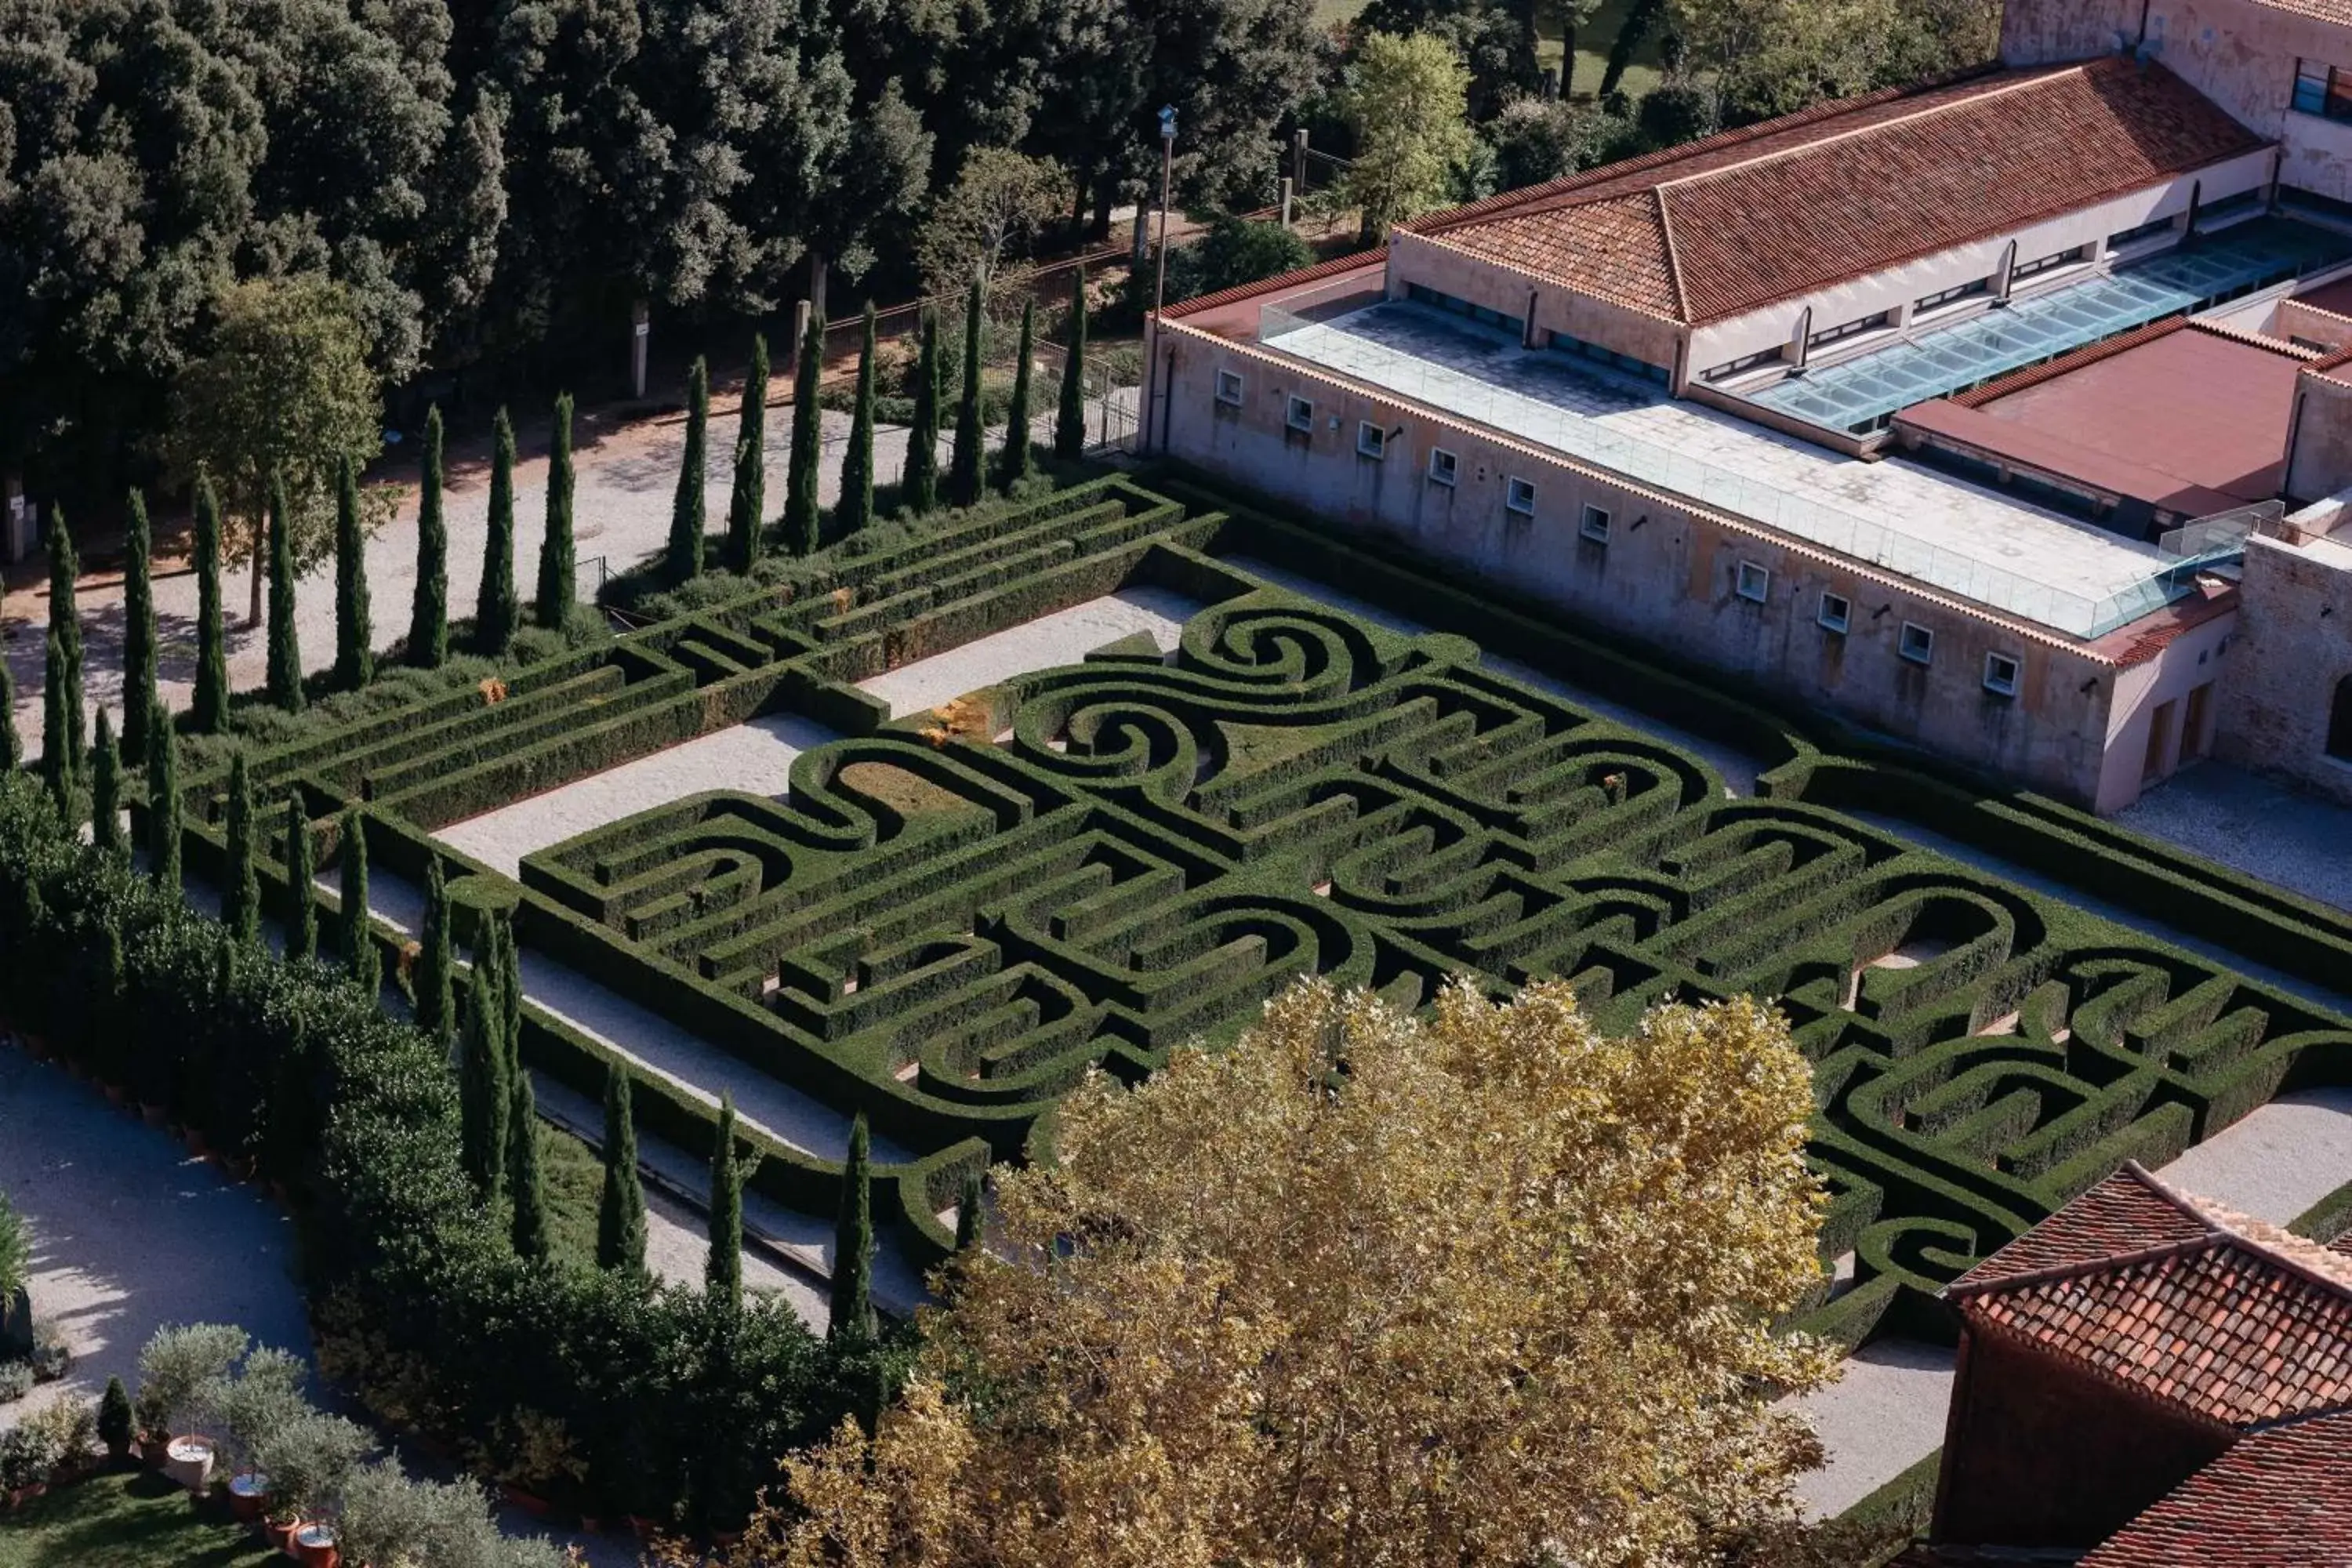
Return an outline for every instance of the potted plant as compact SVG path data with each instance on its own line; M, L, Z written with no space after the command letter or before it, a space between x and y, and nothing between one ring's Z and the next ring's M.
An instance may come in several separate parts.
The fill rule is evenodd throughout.
M250 1524L260 1521L272 1484L259 1457L277 1432L309 1410L300 1388L308 1370L299 1358L272 1347L263 1347L249 1353L235 1376L207 1384L198 1401L214 1417L220 1430L222 1457L230 1475L226 1490L233 1517Z
M525 1407L499 1422L495 1442L482 1458L503 1454L502 1461L479 1465L499 1480L505 1502L533 1517L544 1517L550 1510L549 1494L558 1488L575 1488L587 1471L560 1417Z
M317 1568L330 1568L335 1560L332 1524L345 1486L375 1446L371 1433L355 1422L307 1409L279 1426L261 1444L256 1456L258 1468L270 1478L267 1516L271 1540ZM307 1542L302 1532L307 1526L320 1526Z
M161 1468L199 1496L209 1479L215 1454L212 1439L186 1427L203 1415L202 1401L225 1380L250 1342L243 1331L228 1325L196 1324L167 1327L153 1336L140 1355L141 1386L135 1410L145 1438L142 1450L152 1468Z
M27 1421L0 1435L0 1492L5 1492L12 1509L43 1493L55 1468L58 1456L53 1436L39 1424Z
M81 1479L91 1468L92 1452L98 1437L96 1408L90 1402L69 1397L55 1399L23 1420L22 1426L37 1432L46 1443L50 1463L49 1483L62 1485Z
M106 1447L110 1463L118 1468L124 1463L135 1434L134 1414L131 1400L119 1376L110 1376L97 1415L97 1431Z
M30 1361L37 1345L29 1291L30 1269L29 1240L23 1222L5 1196L0 1194L0 1362Z

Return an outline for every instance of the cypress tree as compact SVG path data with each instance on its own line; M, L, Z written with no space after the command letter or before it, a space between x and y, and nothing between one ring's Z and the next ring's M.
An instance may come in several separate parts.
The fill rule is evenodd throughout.
M1008 407L1007 425L999 463L998 481L1007 492L1032 473L1031 413L1032 362L1034 354L1034 300L1024 301L1013 384Z
M782 531L784 547L796 557L812 554L820 545L819 480L822 460L822 409L819 403L824 323L821 314L812 308L799 348L794 381L792 439Z
M505 1054L497 1037L500 1010L488 962L476 962L470 973L458 1064L463 1163L484 1203L494 1203L504 1194L509 1117L512 1092L505 1072Z
M754 334L751 366L742 394L733 481L729 511L729 565L738 573L749 574L759 558L764 506L764 416L769 378L768 351L763 334Z
M358 806L348 807L342 816L340 836L341 874L341 955L347 976L373 1001L381 990L381 963L371 932L368 856L364 817Z
M92 751L92 844L100 850L117 854L124 847L121 816L121 759L108 710L100 709Z
M307 808L299 788L288 794L285 829L284 862L288 872L288 906L286 913L286 957L290 961L315 961L318 949L318 920L314 882L316 875L315 858Z
M415 1013L416 1024L447 1047L455 1036L457 1022L454 996L455 976L445 876L437 856L428 862L426 899L416 972Z
M518 943L510 913L501 912L493 919L497 967L493 977L501 1012L499 1038L510 1076L523 1073L520 1051L522 990Z
M906 511L919 515L935 509L938 503L938 440L940 429L941 362L940 353L938 316L934 308L926 304L921 313L920 343L913 397L912 421L901 482L900 504Z
M538 622L543 626L562 628L569 622L576 594L576 557L573 520L574 477L572 456L572 398L568 392L559 395L555 404L546 506L546 523L539 563L536 603Z
M79 560L68 528L61 514L52 517L49 563L49 631L56 652L53 668L45 668L45 676L57 698L45 710L44 764L62 812L69 822L74 819L88 765L82 666L83 649L77 595Z
M683 582L699 575L703 568L709 383L706 362L698 355L688 369L688 408L684 445L667 555L667 573L672 582Z
M405 655L409 665L434 669L446 660L448 645L447 576L447 537L443 499L443 422L436 404L428 410L425 431L419 500L417 570Z
M221 921L238 942L250 942L259 940L260 918L257 862L255 808L246 756L241 752L232 760L226 809L227 872L223 892Z
M76 785L68 729L70 668L58 626L54 619L45 634L43 747L41 768L43 781L62 818L69 823L77 819L75 805Z
M229 689L221 578L221 526L216 496L208 474L198 473L194 510L194 563L199 588L198 658L191 711L193 728L199 734L223 733L227 723Z
M152 580L152 532L142 494L134 489L129 493L129 524L126 544L124 616L123 718L120 740L124 762L134 764L142 761L152 714L160 705L157 686L157 649Z
M516 439L506 410L501 406L494 420L494 451L484 563L476 612L476 638L480 650L494 657L505 655L511 642L518 615L514 565L515 537L513 480Z
M1058 402L1053 451L1058 459L1074 460L1082 457L1087 447L1084 394L1087 330L1087 310L1084 269L1082 264L1074 269L1066 347Z
M873 1335L872 1281L874 1238L871 1217L869 1134L866 1116L862 1110L855 1117L850 1132L836 1233L827 1339L837 1342L845 1339L867 1340Z
M731 1311L741 1305L741 1168L734 1152L736 1115L730 1093L722 1091L710 1170L709 1249L706 1268L706 1295Z
M875 486L876 310L870 300L866 306L852 426L844 462L841 491L835 516L835 536L844 538L863 529L873 520Z
M0 767L13 773L23 765L24 759L21 738L16 721L16 691L12 672L5 659L0 658Z
M337 658L333 679L339 689L356 689L368 684L374 675L370 604L364 555L365 541L361 522L355 469L348 455L339 464L336 545L337 585Z
M608 1065L604 1100L604 1173L598 1216L597 1262L600 1268L643 1270L646 1224L633 1115L631 1077L615 1063Z
M168 712L159 706L152 716L147 749L148 846L151 871L160 886L176 899L182 891L182 805L177 780L176 733Z
M298 639L290 518L282 475L273 471L270 480L268 515L268 564L269 590L267 689L269 701L289 712L299 712L303 706L302 668Z
M978 500L982 490L983 431L981 405L982 290L976 279L969 289L965 323L961 382L951 456L948 498L951 505L967 508Z
M548 1204L540 1156L540 1137L533 1089L528 1072L518 1069L510 1074L511 1100L508 1121L509 1141L508 1161L509 1183L512 1195L510 1238L515 1253L526 1259L543 1262L549 1256Z
M965 1175L959 1200L955 1249L960 1254L965 1252L980 1241L984 1232L984 1190L981 1175L975 1172Z

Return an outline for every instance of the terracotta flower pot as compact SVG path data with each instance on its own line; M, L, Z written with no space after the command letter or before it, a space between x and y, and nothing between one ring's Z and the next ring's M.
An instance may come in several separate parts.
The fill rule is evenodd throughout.
M168 1108L163 1105L142 1101L139 1108L142 1120L151 1128L161 1129L166 1126L168 1119Z
M295 1556L309 1568L337 1568L340 1559L332 1527L320 1522L312 1522L302 1526L294 1532Z
M238 1521L250 1524L257 1521L262 1518L267 1501L269 1481L266 1475L249 1470L233 1477L226 1485L231 1514Z
M632 1532L640 1542L650 1542L658 1528L656 1521L644 1516L630 1514L625 1517Z
M604 1521L600 1516L583 1512L578 1517L578 1529L581 1533L593 1535L602 1533L604 1529Z
M207 1157L210 1152L207 1141L200 1129L192 1126L185 1130L185 1143L190 1152L199 1158Z
M215 1458L215 1446L209 1439L194 1436L173 1437L168 1445L164 1470L172 1479L200 1499L205 1493Z
M139 1441L139 1454L142 1464L149 1470L163 1471L167 1458L168 1439L152 1436L144 1436Z
M124 1104L127 1097L126 1092L121 1085L114 1083L108 1083L102 1086L103 1092L110 1105L119 1108Z
M548 1501L512 1483L502 1483L501 1489L503 1499L509 1505L533 1517L544 1517L550 1510Z
M276 1518L265 1516L261 1531L265 1539L272 1549L289 1557L294 1556L293 1536L303 1521L292 1517Z

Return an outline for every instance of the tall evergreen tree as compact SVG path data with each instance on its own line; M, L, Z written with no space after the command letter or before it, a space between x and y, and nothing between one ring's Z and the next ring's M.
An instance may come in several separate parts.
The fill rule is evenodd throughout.
M646 1234L646 1206L639 1170L629 1073L616 1063L608 1063L604 1100L604 1181L598 1216L597 1262L601 1268L643 1269Z
M1053 450L1058 459L1074 460L1083 456L1087 446L1084 394L1087 341L1087 306L1084 268L1082 264L1074 269L1066 353L1058 400Z
M52 515L49 553L49 628L56 650L55 668L44 672L58 698L45 716L55 721L44 728L44 763L53 792L68 820L74 819L87 774L82 636L78 605L79 556L63 516Z
M501 1012L499 1038L510 1077L521 1073L521 1011L523 997L519 945L511 914L502 911L492 918L496 962L493 986L499 999Z
M102 707L99 711L91 756L92 843L98 849L118 854L124 846L121 815L121 762L108 710Z
M12 670L5 658L0 658L0 768L12 773L23 766L24 755L21 737L16 727L16 711L17 696Z
M841 491L835 511L835 537L845 537L863 529L873 520L876 475L874 456L876 380L877 375L876 310L870 300L866 306L852 425L843 467Z
M70 667L59 626L54 619L45 633L43 748L40 771L46 787L61 817L69 823L77 819L77 784L72 762L73 751L68 730L71 727L69 696Z
M336 548L337 586L337 658L333 679L339 689L358 689L373 679L373 631L365 558L365 537L361 520L355 467L347 455L341 461L338 477Z
M246 757L241 751L231 762L226 808L227 871L223 891L221 920L236 940L245 943L260 940L260 912L257 860L256 810Z
M408 664L421 668L436 668L446 660L448 647L447 569L448 542L444 508L443 423L437 404L428 409L423 445L419 496L417 569L405 654Z
M751 364L742 393L733 480L729 514L729 567L747 574L760 557L764 508L764 423L769 378L769 361L764 334L754 334Z
M976 279L969 289L965 321L961 379L950 463L948 500L953 506L969 507L977 501L982 491L984 433L982 417L981 354L982 294Z
M542 626L560 628L568 624L575 600L577 574L573 521L574 479L572 454L573 400L568 392L559 395L554 410L547 496L545 529L539 563L536 601L537 619Z
M836 1230L830 1306L829 1340L863 1342L873 1336L872 1280L874 1237L872 1226L869 1135L866 1115L861 1111L855 1117L850 1132Z
M152 576L152 531L142 494L135 488L129 492L129 523L125 543L125 571L122 727L119 739L124 762L133 764L142 762L152 713L159 705L157 664L158 660Z
M199 595L197 666L191 710L192 728L199 734L223 733L227 725L229 689L221 576L222 531L217 500L209 474L200 472L195 485L194 552Z
M148 805L147 826L150 869L159 885L176 899L182 889L183 810L177 777L176 733L168 711L159 706L153 713L146 752Z
M912 421L901 481L900 503L904 510L919 515L937 508L939 475L937 447L940 426L941 373L938 317L935 308L927 304L921 311L920 342L913 397Z
M292 713L303 709L302 666L299 645L290 514L282 474L273 471L269 481L268 562L269 583L267 691L270 703Z
M965 1175L959 1200L955 1250L961 1254L978 1243L984 1234L985 1222L983 1182L981 1175L975 1172Z
M426 899L415 977L415 1020L419 1027L435 1036L446 1047L454 1038L457 1024L455 1003L455 969L445 875L437 856L427 863Z
M667 554L667 574L672 581L681 583L699 575L703 568L706 514L705 498L709 404L709 380L706 361L698 355L689 369L688 382L688 405L683 450Z
M1033 472L1031 401L1034 350L1034 300L1024 300L1013 384L1008 406L1006 429L998 466L998 483L1008 492Z
M792 439L782 531L784 547L796 557L813 554L821 542L819 486L822 463L822 408L819 401L823 348L824 321L820 312L812 308L799 347L794 381Z
M485 1203L495 1203L505 1194L508 1125L512 1092L506 1072L506 1057L499 1037L500 1010L486 953L478 953L468 980L467 1001L460 1037L458 1068L462 1158L478 1194Z
M299 788L289 790L287 799L283 858L288 871L286 921L286 957L290 961L314 961L318 949L318 919L315 884L316 872L315 857L307 806Z
M508 1178L512 1197L510 1240L517 1256L531 1261L545 1261L550 1254L548 1201L541 1167L540 1132L532 1084L528 1072L517 1069L510 1074L511 1100L508 1120L509 1139Z
M484 563L476 610L476 640L481 651L495 657L506 654L517 626L518 610L514 560L515 541L514 494L515 437L507 411L501 406L494 420L494 448Z
M373 1001L381 990L381 962L373 938L370 908L368 855L364 816L357 805L345 809L340 829L341 954L346 975Z
M741 1296L741 1164L735 1152L736 1113L730 1093L722 1092L711 1160L709 1212L709 1248L706 1268L706 1296L730 1310L740 1307Z

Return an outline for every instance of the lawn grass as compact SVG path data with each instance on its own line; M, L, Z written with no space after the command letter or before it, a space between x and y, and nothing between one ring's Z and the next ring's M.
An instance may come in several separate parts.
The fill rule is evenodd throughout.
M0 1568L250 1568L282 1560L236 1525L207 1520L192 1504L186 1492L158 1474L143 1471L100 1476L52 1492L0 1519Z
M1579 49L1568 87L1570 97L1595 95L1605 69L1608 53L1632 0L1601 0L1591 17L1579 30ZM1638 100L1657 85L1661 78L1654 37L1636 55L1620 84L1629 98ZM1363 10L1368 0L1316 0L1314 16L1318 26L1328 27L1348 24ZM1538 65L1550 69L1559 67L1563 40L1549 16L1539 22Z

